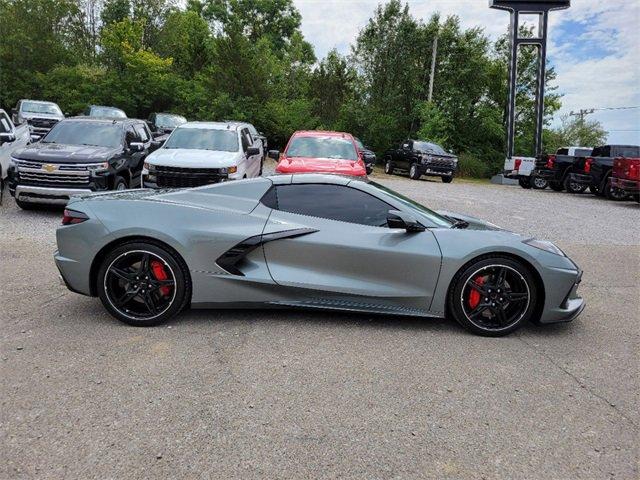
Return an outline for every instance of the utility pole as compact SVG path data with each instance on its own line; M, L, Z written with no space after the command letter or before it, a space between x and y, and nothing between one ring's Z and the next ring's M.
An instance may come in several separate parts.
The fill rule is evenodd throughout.
M429 88L428 101L431 102L433 95L433 91L435 72L436 62L438 43L438 35L436 32L433 42L432 52L431 71L430 77Z
M595 112L595 109L581 109L577 112L572 111L568 114L571 116L575 116L580 118L580 122L583 123L586 116Z

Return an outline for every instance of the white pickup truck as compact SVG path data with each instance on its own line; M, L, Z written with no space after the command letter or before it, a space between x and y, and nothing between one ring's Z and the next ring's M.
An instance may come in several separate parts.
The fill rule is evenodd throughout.
M535 189L545 189L548 185L548 180L532 175L536 165L536 157L514 156L505 160L504 169L504 176L510 178L517 179L519 184L522 188L529 189L533 187Z
M16 127L9 116L4 110L0 109L0 181L3 181L6 177L11 154L14 151L27 145L31 141L29 125L26 122Z

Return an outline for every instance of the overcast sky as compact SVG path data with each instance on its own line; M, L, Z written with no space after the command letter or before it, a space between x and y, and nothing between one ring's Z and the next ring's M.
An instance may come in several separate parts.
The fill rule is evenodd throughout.
M563 96L561 114L582 108L603 108L640 106L640 0L573 0L570 10L551 12L548 60L559 74L555 82ZM359 31L367 22L378 4L379 0L294 0L302 15L302 30L307 40L313 44L318 58L323 57L332 47L347 55ZM506 31L509 19L507 12L488 9L488 0L409 0L410 11L415 17L428 19L433 12L439 12L444 16L458 14L464 27L481 26L490 37L495 38ZM624 110L599 110L589 117L598 119L609 132L609 143L640 144L640 108Z

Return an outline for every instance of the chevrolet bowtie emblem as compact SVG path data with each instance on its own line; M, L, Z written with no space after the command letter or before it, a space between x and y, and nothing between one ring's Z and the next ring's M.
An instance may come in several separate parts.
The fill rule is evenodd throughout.
M56 165L50 164L44 164L42 167L42 169L49 173L55 172L54 171L58 168Z

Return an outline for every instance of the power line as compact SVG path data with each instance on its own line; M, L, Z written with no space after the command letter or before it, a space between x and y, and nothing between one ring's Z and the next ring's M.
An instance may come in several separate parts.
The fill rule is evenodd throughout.
M640 106L626 106L622 107L609 107L595 108L591 110L594 110L598 111L605 110L623 110L640 108Z

